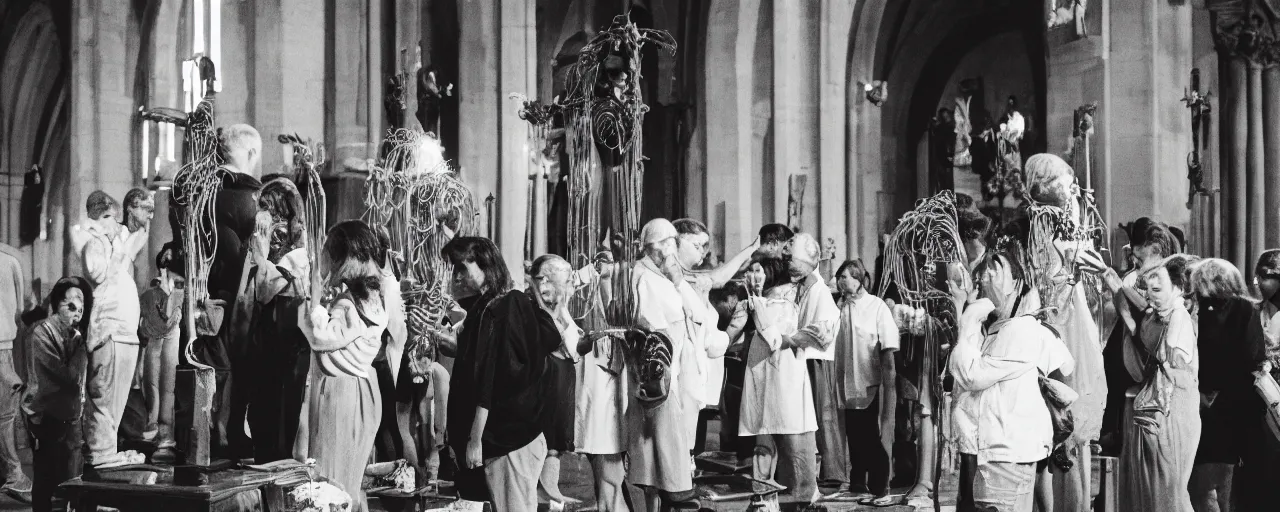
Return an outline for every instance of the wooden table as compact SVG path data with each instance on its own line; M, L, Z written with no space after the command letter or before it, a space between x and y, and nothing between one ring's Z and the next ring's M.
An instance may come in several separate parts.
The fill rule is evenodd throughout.
M308 481L306 467L274 472L239 469L229 469L209 474L209 484L194 486L174 485L172 470L159 473L155 484L145 485L114 482L87 482L77 478L62 484L59 489L67 498L72 511L96 511L97 506L113 507L123 512L143 511L208 512L283 512L284 488Z

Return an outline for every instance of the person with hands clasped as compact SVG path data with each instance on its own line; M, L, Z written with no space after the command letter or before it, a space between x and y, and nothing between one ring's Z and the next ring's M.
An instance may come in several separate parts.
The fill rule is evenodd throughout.
M1047 458L1054 446L1054 433L1049 410L1041 393L1040 377L1058 378L1073 371L1074 360L1056 334L1033 316L1021 315L1020 303L1026 289L1018 259L998 252L989 252L975 264L973 274L977 289L972 292L954 286L953 293L957 311L961 311L958 338L948 363L948 370L955 380L954 421L961 464L958 511L991 510L1002 512L1030 512L1033 508L1037 463Z

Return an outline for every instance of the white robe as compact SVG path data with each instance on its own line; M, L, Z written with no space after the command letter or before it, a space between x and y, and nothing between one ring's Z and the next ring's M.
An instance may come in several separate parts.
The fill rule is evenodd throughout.
M795 301L795 288L788 286L770 290L779 292L771 298L753 297L740 304L735 316L740 316L749 308L755 321L756 330L750 342L746 364L746 373L740 411L739 436L749 436L772 434L799 434L817 431L818 427L815 407L803 349L780 348L781 335L793 335L798 332L799 308Z

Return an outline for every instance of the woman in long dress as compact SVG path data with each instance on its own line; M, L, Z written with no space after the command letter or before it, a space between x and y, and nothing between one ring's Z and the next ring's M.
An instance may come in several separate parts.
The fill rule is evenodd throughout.
M382 348L383 333L388 323L387 309L384 305L382 273L378 261L381 245L375 232L362 221L343 221L330 229L325 242L321 269L329 278L326 288L339 290L337 297L327 308L317 305L299 312L299 326L309 342L313 357L309 378L309 458L315 459L317 471L349 494L352 499L352 512L365 512L368 507L361 485L381 416L380 392L371 364Z
M1158 265L1143 272L1138 284L1146 286L1146 296L1152 311L1142 317L1137 336L1125 345L1125 365L1138 385L1130 393L1133 397L1132 407L1126 411L1124 441L1119 470L1121 478L1120 509L1135 512L1193 512L1188 486L1201 434L1200 399L1197 374L1199 363L1196 326L1184 303L1186 255L1176 255L1165 259ZM1110 272L1107 279L1113 283L1119 279Z

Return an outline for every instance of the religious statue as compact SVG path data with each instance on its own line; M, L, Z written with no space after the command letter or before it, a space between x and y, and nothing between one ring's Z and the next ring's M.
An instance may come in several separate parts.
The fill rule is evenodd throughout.
M1072 24L1077 37L1087 37L1087 33L1084 20L1088 4L1088 0L1054 0L1048 17L1047 24L1050 29L1061 26Z

